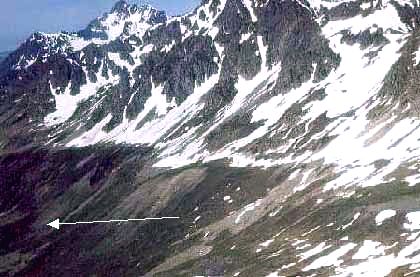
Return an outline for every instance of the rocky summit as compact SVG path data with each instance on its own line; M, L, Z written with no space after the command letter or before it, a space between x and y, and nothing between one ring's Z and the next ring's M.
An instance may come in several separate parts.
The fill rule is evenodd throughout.
M301 276L420 276L420 6L415 0L204 0L196 9L182 16L171 17L149 6L140 6L119 1L111 11L94 20L83 31L52 34L34 33L18 48L0 60L0 276L235 276L258 277ZM64 225L57 230L46 225L59 218L62 223L156 217L180 217L173 220Z

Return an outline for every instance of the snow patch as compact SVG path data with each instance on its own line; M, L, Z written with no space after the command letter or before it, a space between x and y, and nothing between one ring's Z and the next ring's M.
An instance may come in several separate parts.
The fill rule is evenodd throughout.
M339 258L345 255L351 250L357 246L358 245L353 243L349 243L347 244L342 246L336 250L332 252L326 256L323 256L317 259L303 269L303 271L308 271L313 269L317 269L323 267L333 266L336 267L340 266L343 262L343 260Z
M412 231L416 230L420 230L420 211L415 211L417 212L411 212L406 214L406 217L408 221L408 223L404 223L404 228L408 229Z
M254 210L257 207L261 205L262 199L258 199L256 202L252 203L249 204L244 207L243 211L239 214L235 220L235 224L239 224L241 220L242 217L247 213Z
M395 210L387 209L389 210L384 210L377 214L376 218L375 216L375 221L378 226L380 225L386 220L396 215L396 211Z

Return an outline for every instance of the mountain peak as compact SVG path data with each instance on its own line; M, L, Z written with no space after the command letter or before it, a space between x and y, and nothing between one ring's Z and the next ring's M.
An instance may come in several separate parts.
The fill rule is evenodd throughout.
M124 0L120 0L115 3L110 13L123 14L146 13L144 12L155 12L158 10L149 4L139 3L141 4L134 3L130 3Z
M165 11L160 11L148 4L140 3L141 4L134 3L130 3L124 0L119 0L121 1L116 2L114 6L111 10L110 14L115 14L120 17L125 18L136 14L140 14L143 20L151 24L156 23L160 23L164 22L167 18Z
M124 0L119 0L119 1L115 3L115 4L111 10L111 13L119 13L127 11L129 7L129 4Z
M109 13L105 13L102 17L99 17L94 20L84 29L77 33L85 40L98 39L102 41L110 41L115 39L122 34L126 26L131 25L133 34L141 34L146 30L144 29L151 25L165 22L167 18L165 11L159 11L149 5L139 5L122 0L116 2L116 3Z

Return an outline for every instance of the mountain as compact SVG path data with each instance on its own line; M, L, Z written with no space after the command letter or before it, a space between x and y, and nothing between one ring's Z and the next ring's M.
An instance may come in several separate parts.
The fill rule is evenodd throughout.
M420 161L420 101L419 2L405 0L337 1L317 0L204 0L195 10L182 16L170 17L150 6L139 6L119 1L110 12L94 20L79 32L53 34L35 33L0 63L0 272L6 276L390 276L420 276ZM63 222L86 221L167 216L180 216L177 220L62 226L58 232L45 225L58 218Z

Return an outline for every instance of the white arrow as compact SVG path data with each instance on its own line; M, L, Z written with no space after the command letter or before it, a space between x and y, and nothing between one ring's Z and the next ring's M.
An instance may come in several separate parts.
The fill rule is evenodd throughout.
M85 224L104 223L121 222L140 221L155 220L174 219L179 219L179 217L160 217L156 218L151 218L133 219L117 220L97 221L78 222L68 223L61 223L59 218L53 221L48 224L47 225L58 230L59 230L61 224L62 225L68 225Z

